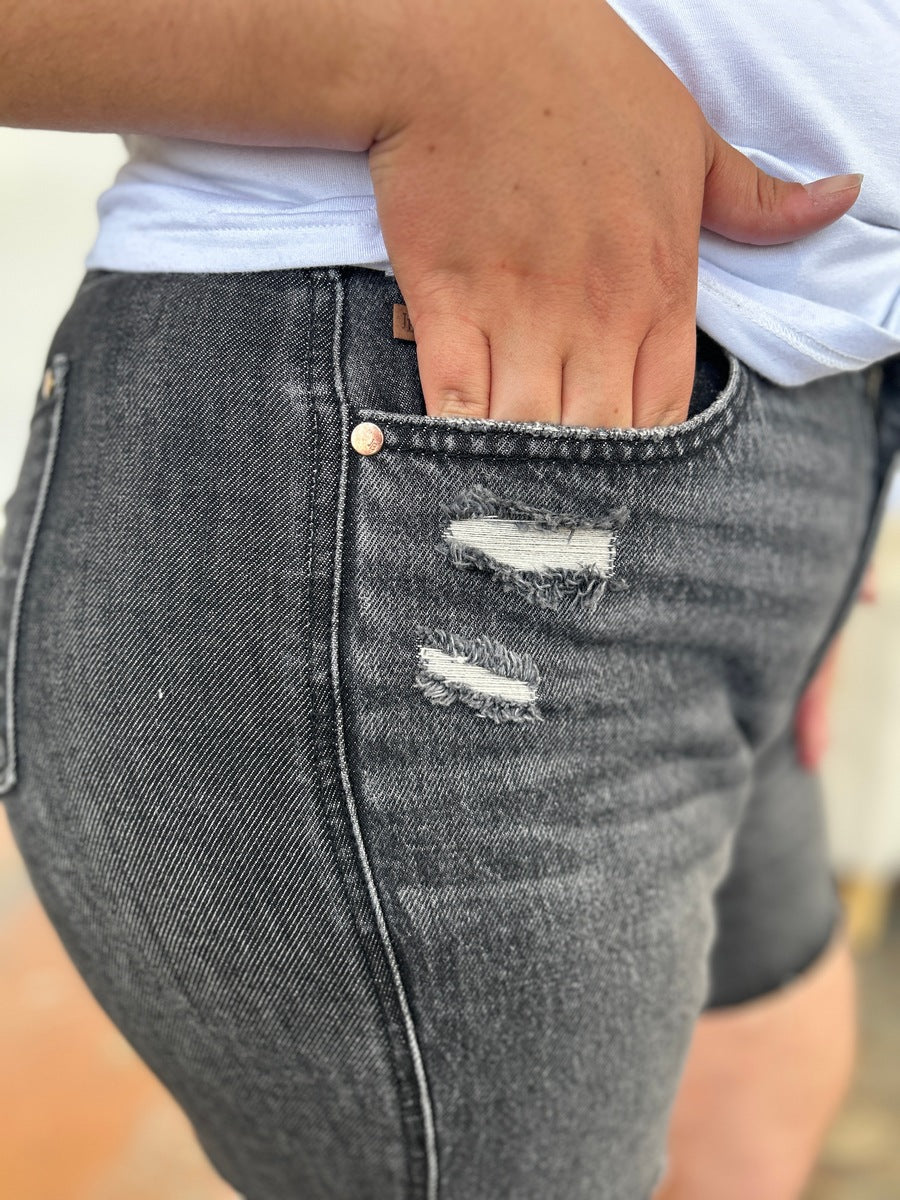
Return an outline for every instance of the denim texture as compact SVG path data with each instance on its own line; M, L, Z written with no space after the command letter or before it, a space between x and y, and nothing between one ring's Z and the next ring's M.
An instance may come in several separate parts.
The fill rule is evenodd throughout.
M214 1167L249 1200L648 1200L664 1166L665 1129L694 1021L706 1005L733 1003L780 985L819 954L837 918L816 794L791 764L789 730L799 692L851 604L877 526L897 443L896 401L880 368L779 389L700 333L692 415L670 430L606 430L426 415L413 344L391 336L397 281L361 267L223 274L88 272L52 341L18 483L6 506L0 587L4 804L36 891L73 962L106 1012L183 1108ZM363 421L378 426L381 449L359 454L350 437Z

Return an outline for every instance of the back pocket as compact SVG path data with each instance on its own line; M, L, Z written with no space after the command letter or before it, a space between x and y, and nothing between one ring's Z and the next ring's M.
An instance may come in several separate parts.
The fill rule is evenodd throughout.
M46 368L37 396L17 482L3 507L5 522L0 540L0 795L8 793L17 782L15 699L17 650L20 621L30 565L35 547L56 457L69 364L69 356L57 352Z

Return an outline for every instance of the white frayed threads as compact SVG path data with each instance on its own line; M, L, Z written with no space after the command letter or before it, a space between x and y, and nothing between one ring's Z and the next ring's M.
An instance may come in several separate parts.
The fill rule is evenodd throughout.
M528 683L498 675L465 659L454 657L432 647L421 646L418 653L426 675L439 679L446 683L464 685L473 692L522 704L532 703L536 697L536 689Z
M543 719L537 704L539 674L531 656L516 653L485 635L465 639L449 631L420 626L418 631L423 640L418 649L418 664L415 685L435 704L445 706L458 701L473 709L478 716L496 721L524 722Z
M540 571L556 569L577 570L587 569L605 579L612 574L615 555L615 535L611 528L570 528L546 529L527 521L491 516L483 516L453 520L443 534L445 539L480 551L501 565L524 571Z
M455 567L491 573L505 590L514 590L541 607L560 608L566 601L589 610L597 609L609 586L620 591L628 585L614 575L618 531L629 517L623 507L613 508L596 520L539 508L497 496L481 485L474 485L444 510L451 521L443 532L440 547Z

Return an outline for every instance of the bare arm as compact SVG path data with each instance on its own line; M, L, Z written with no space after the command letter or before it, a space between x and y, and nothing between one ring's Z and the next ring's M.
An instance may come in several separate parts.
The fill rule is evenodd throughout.
M135 0L0 0L0 125L95 132L146 132L234 143L277 145L311 145L366 150L378 131L387 84L396 82L398 41L402 26L400 5L389 0Z
M603 0L223 0L0 0L0 123L72 130L160 133L225 142L366 149L385 243L416 332L418 362L428 413L598 426L653 425L682 421L688 409L694 375L699 228L755 245L791 241L835 221L857 198L861 177L840 176L815 193L768 175L721 139L678 79Z

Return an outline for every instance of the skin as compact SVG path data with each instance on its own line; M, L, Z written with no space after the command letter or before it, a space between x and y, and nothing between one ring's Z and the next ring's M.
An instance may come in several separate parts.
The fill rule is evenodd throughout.
M693 379L700 224L731 239L761 245L793 240L832 223L856 201L861 177L837 176L816 191L771 177L722 140L679 79L601 0L514 0L514 7L475 0L256 0L251 6L238 0L129 0L0 0L0 123L63 129L141 131L235 142L367 150L385 242L416 333L419 368L428 413L604 426L677 423L687 415Z
M828 950L808 972L781 991L755 1001L705 1014L697 1023L669 1127L669 1171L652 1200L799 1200L807 1185L826 1134L848 1089L855 1061L857 996L854 964L842 929Z
M0 0L0 124L49 129L153 133L239 144L326 147L367 152L384 239L413 324L428 413L614 427L676 423L687 415L694 374L698 241L701 226L734 240L761 246L790 241L830 225L856 201L862 176L837 175L807 186L772 178L720 138L677 77L602 0L519 0L503 5L471 0L253 0ZM815 1106L821 1041L808 1034L815 1006L800 990L764 1009L706 1018L700 1023L676 1120L678 1178L664 1200L737 1197L732 1177L749 1159L762 1170L778 1117ZM846 963L816 997L821 1027L844 1043L847 1016ZM787 1157L809 1158L813 1123L783 1126ZM790 1091L776 1068L791 1053L797 1068ZM793 1038L782 1014L801 1013L803 1036ZM780 1200L782 1182L746 1195ZM829 1075L834 1096L840 1072L836 1064ZM698 1122L717 1136L697 1136Z
M791 240L831 222L855 201L857 186L817 195L766 175L719 137L679 80L612 10L594 0L567 0L563 13L543 0L520 3L513 23L506 8L476 2L462 6L480 26L475 41L471 23L447 28L435 82L419 99L419 112L383 134L369 155L384 237L416 331L420 373L429 413L600 426L655 425L680 421L686 417L694 374L698 241L700 225L736 240L762 245Z
M856 1056L858 995L855 968L845 929L841 928L822 957L788 988L749 1003L705 1014L697 1021L669 1127L669 1171L652 1200L777 1200L798 1200L809 1181L826 1134L848 1091ZM836 639L798 704L794 726L797 760L809 771L818 771L828 747L830 697L834 684L840 641ZM860 588L859 602L874 603L877 597L876 577L870 567Z

